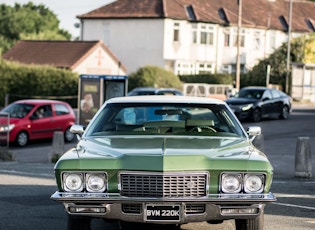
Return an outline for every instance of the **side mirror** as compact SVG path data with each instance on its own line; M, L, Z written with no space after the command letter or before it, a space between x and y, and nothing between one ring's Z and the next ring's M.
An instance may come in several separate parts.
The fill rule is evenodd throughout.
M78 140L80 140L81 137L84 132L84 129L82 125L72 125L70 128L70 132L77 135Z
M249 136L251 141L253 141L255 137L261 135L261 127L257 126L250 126L249 128L248 126L247 133Z

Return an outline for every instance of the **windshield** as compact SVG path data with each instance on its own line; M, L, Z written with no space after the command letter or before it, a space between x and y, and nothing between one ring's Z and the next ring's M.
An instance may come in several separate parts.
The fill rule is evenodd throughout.
M11 118L23 118L32 110L34 106L33 105L25 104L10 104L9 106L5 107L2 111L2 112L9 113Z
M235 96L235 97L240 98L257 99L261 99L264 92L264 90L260 89L243 89L245 90L240 90Z
M225 105L193 104L162 104L156 103L136 104L127 103L123 104L109 104L101 111L90 125L86 131L86 136L117 135L145 135L149 134L177 135L192 135L192 133L199 135L206 135L244 136L242 129L237 121Z

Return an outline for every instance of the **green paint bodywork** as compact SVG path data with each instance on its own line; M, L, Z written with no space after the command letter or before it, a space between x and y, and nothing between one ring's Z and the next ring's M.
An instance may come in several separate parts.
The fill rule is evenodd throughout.
M273 168L265 155L253 146L247 138L221 137L180 136L174 137L157 136L153 137L135 136L130 137L122 136L116 136L111 138L103 137L83 139L78 143L77 148L71 149L64 154L55 165L55 175L59 190L62 191L60 175L64 171L102 171L107 173L108 177L108 192L118 192L118 173L121 171L144 171L167 172L183 172L187 171L204 172L209 172L210 176L209 187L209 193L216 194L219 190L219 177L222 172L260 172L266 174L266 179L265 194L269 191L272 180Z

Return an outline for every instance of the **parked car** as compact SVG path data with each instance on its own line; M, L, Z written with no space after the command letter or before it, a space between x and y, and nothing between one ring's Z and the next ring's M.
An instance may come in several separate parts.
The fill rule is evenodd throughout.
M1 110L1 114L5 115L9 113L9 127L7 116L0 116L0 137L2 142L7 140L7 132L9 132L9 141L22 147L27 145L30 140L35 140L39 139L52 138L55 131L60 131L64 133L65 141L71 142L74 138L74 134L70 132L70 128L75 122L75 115L70 105L66 102L54 100L43 100L30 99L26 100L22 100L16 101Z
M182 92L176 89L172 88L162 88L144 87L137 87L128 93L128 96L132 96L149 95L167 95L182 96L183 94Z
M291 104L292 100L290 96L281 91L274 89L263 87L246 87L241 89L238 93L226 100L225 101L240 120L249 119L255 122L259 121L263 118L275 118L288 119L291 109Z
M68 151L59 159L54 168L58 190L50 197L54 200L63 203L68 216L68 229L88 229L92 217L108 220L178 225L190 222L203 222L216 223L235 218L236 229L263 229L265 204L277 200L269 190L272 182L273 168L266 156L253 145L250 138L261 133L260 127L249 127L246 132L226 103L220 100L196 97L152 96L141 97L117 97L106 101L84 131L81 125L72 126L71 131L81 137L76 147Z

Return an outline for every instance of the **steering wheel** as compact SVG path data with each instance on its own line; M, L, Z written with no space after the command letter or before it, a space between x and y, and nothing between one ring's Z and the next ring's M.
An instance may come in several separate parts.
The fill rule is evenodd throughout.
M193 127L193 128L189 130L189 132L193 132L195 131L199 132L203 132L203 130L205 130L210 131L216 133L214 132L218 132L213 128L208 126L195 126L197 127Z

